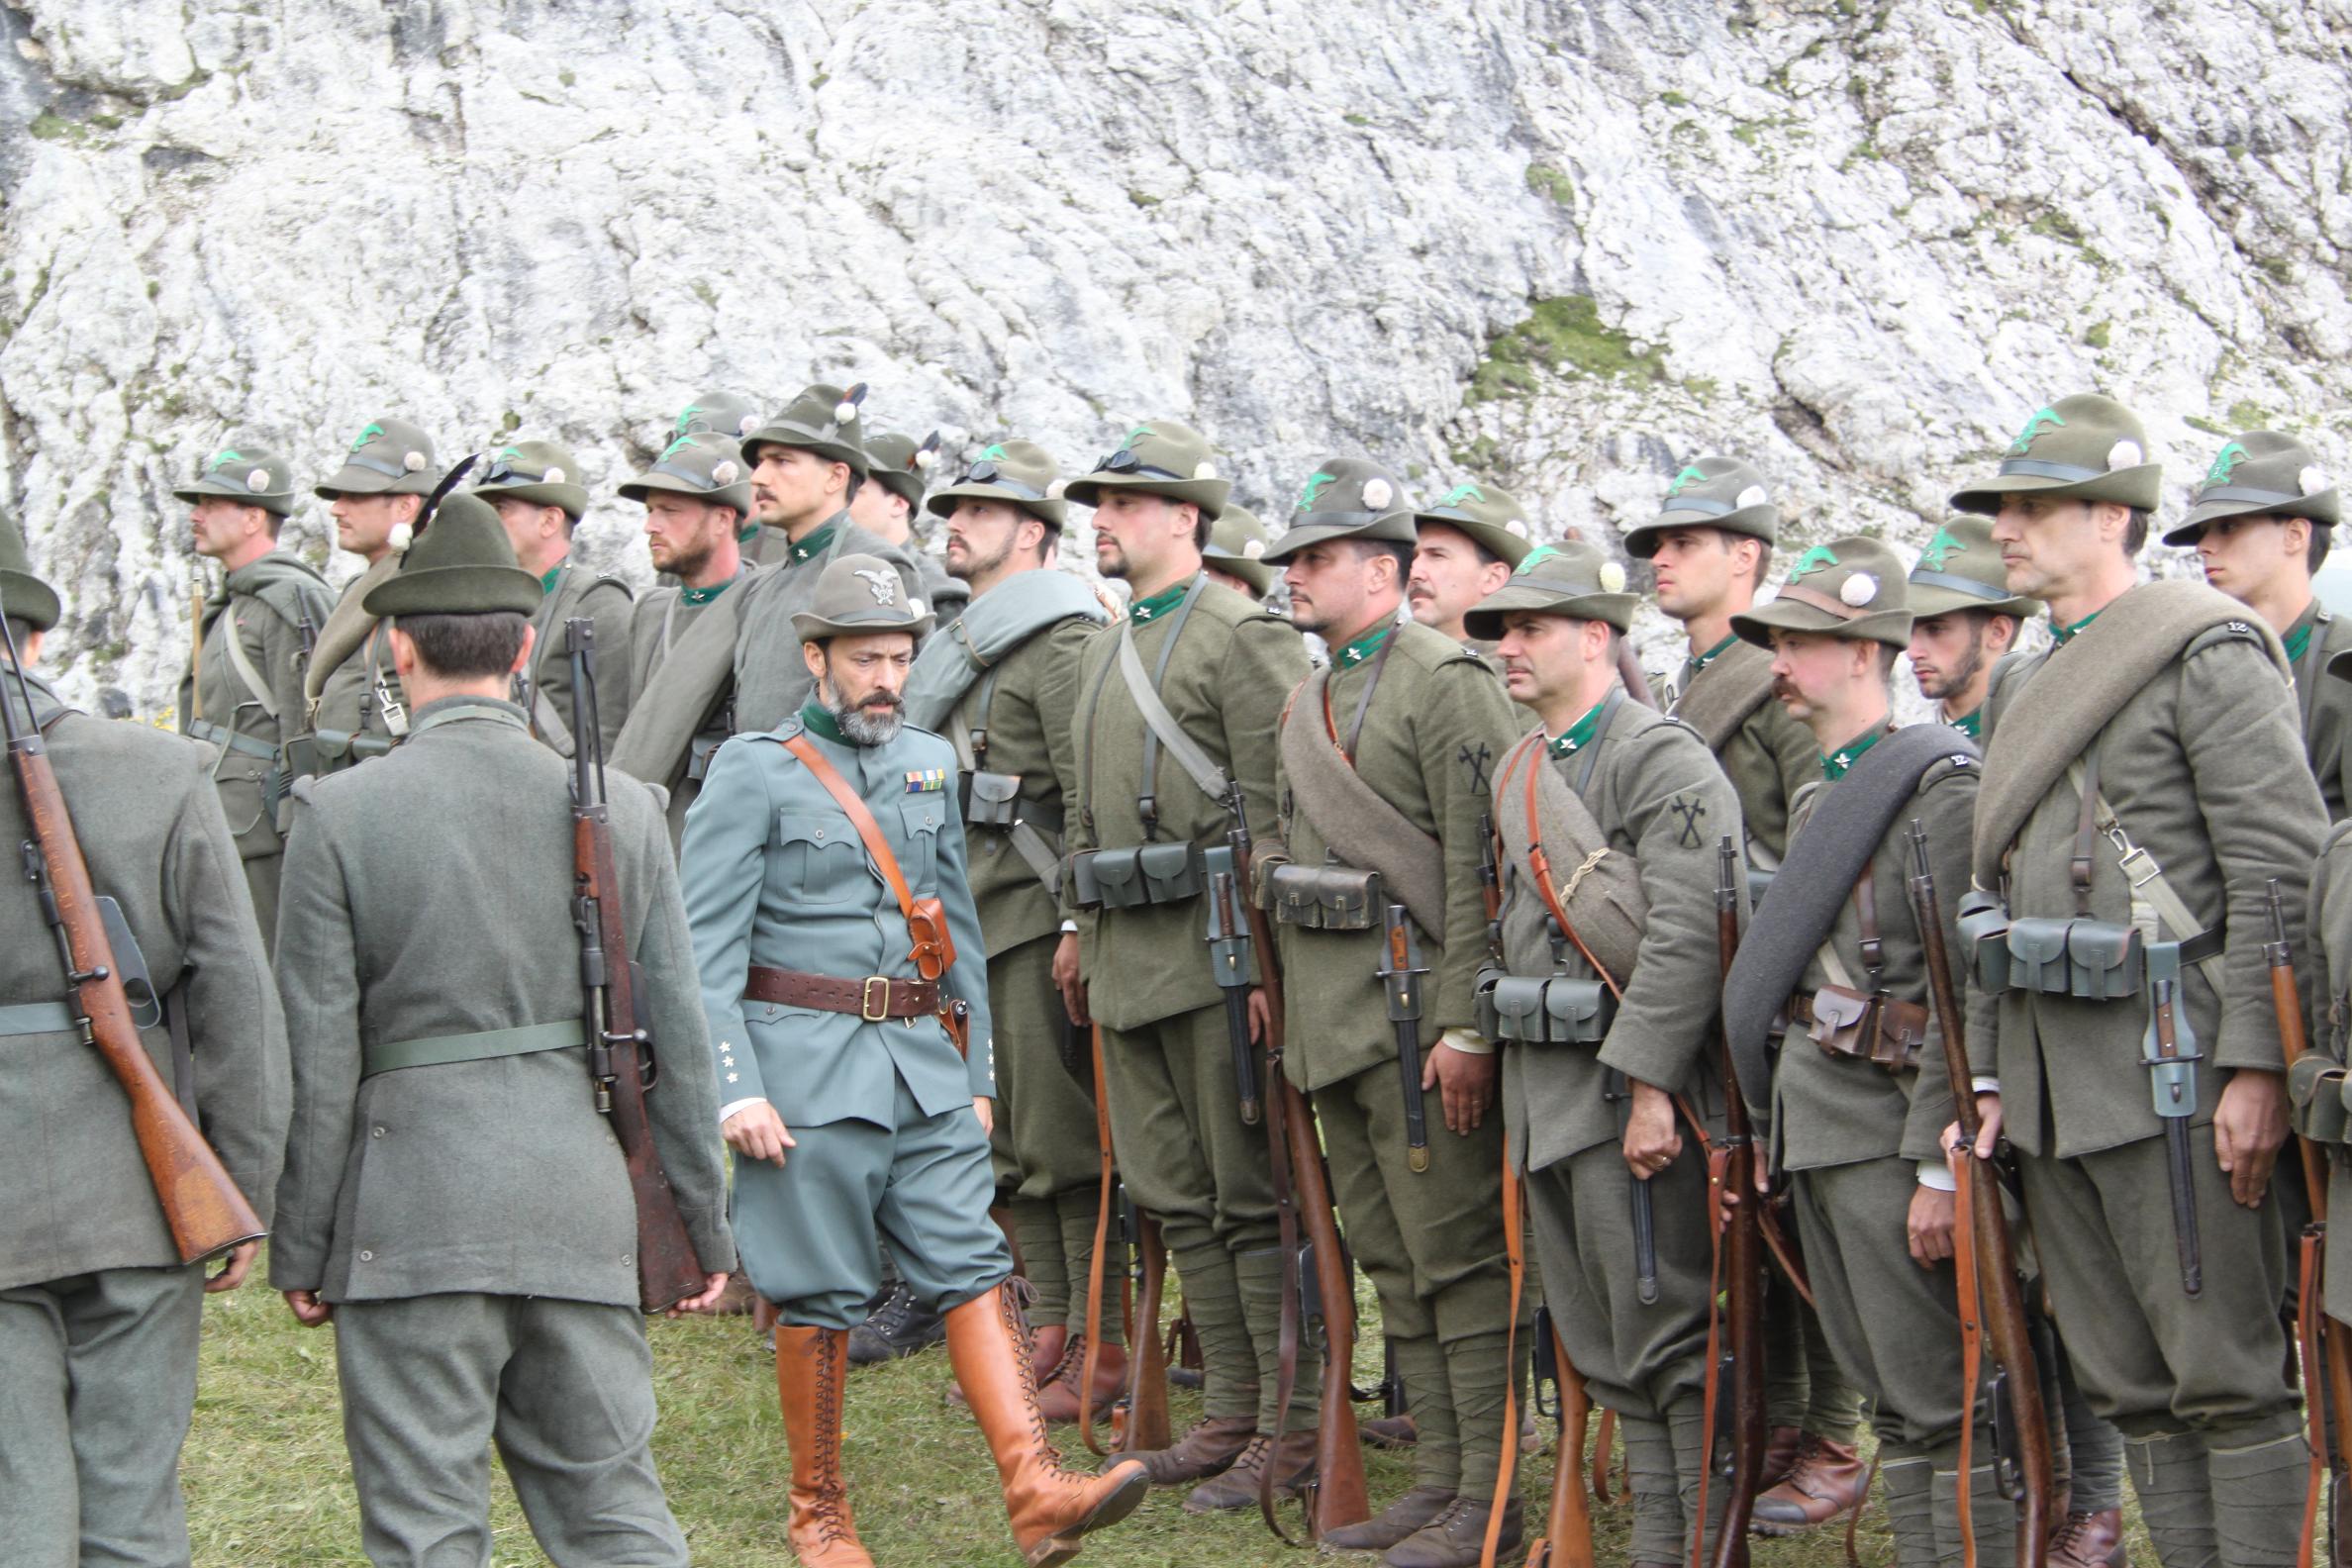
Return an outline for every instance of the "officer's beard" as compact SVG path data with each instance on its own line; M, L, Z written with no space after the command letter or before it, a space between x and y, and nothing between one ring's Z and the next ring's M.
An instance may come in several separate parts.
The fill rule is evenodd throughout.
M897 694L878 691L870 694L859 704L851 705L840 697L831 681L827 680L821 689L821 697L843 735L853 743L864 748L885 745L897 738L904 724L903 701Z

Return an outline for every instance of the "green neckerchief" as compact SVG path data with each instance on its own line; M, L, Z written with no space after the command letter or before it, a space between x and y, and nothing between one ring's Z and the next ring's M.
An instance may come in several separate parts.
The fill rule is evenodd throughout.
M1352 668L1360 665L1378 650L1397 624L1392 620L1383 620L1379 625L1333 652L1332 661L1335 668Z
M1160 615L1175 608L1182 600L1193 581L1189 578L1155 595L1130 605L1129 618L1137 624L1147 624Z
M1548 745L1550 755L1555 758L1567 757L1591 741L1607 702L1606 698L1595 705L1563 734L1550 739Z
M789 546L789 558L794 564L804 562L822 553L833 541L835 530L833 522L829 523Z
M2290 664L2299 664L2307 650L2316 623L2315 617L2316 601L2305 610L2295 626L2282 639Z
M543 595L551 595L556 589L566 563L560 561L539 577Z
M1984 708L1980 707L1956 719L1946 721L1948 727L1953 729L1973 739L1982 739L1981 731Z
M844 735L831 710L812 696L801 711L801 719L806 730L839 744L848 745L853 743Z
M2070 626L2060 627L2052 620L2052 634L2055 644L2062 646L2089 627L2103 611L2097 611Z
M1825 779L1832 783L1842 779L1856 762L1889 731L1883 722L1832 754L1825 754L1820 757L1820 765Z
M1739 639L1737 634L1733 632L1704 653L1695 653L1687 656L1680 684L1686 689L1693 678L1734 645Z

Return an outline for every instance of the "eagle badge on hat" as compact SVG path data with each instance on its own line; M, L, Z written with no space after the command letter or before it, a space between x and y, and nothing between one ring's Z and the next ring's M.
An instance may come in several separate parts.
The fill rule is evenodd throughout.
M856 569L853 575L866 582L876 602L887 607L896 603L898 584L895 574L887 570Z

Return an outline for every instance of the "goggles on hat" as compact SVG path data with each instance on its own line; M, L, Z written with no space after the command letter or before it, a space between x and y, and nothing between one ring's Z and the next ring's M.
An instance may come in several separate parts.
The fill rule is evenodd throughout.
M1013 477L993 461L983 461L974 465L957 483L988 485L1011 491L1022 498L1033 501L1046 500L1045 492Z
M1131 447L1124 447L1099 459L1094 471L1162 478L1185 483L1187 477L1170 470L1145 463Z
M476 483L476 488L520 483L537 484L546 481L545 467L536 471L520 466L511 459L502 458L487 469Z

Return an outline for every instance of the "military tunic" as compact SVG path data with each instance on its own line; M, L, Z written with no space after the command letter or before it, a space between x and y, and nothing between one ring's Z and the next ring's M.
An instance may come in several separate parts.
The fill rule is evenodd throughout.
M369 1556L380 1562L488 1555L488 1442L495 1440L543 1543L557 1561L686 1562L646 1448L655 1416L634 1260L637 1216L618 1141L594 1108L584 1042L368 1071L368 1058L408 1044L581 1020L568 765L531 739L519 707L461 695L422 710L410 740L384 762L317 782L293 817L281 917L278 979L294 1037L297 1114L271 1252L271 1282L334 1302L345 1421ZM629 957L640 967L639 1004L661 1070L646 1104L656 1145L703 1269L732 1268L713 1085L686 930L655 794L617 774L607 779Z
M1716 753L1718 762L1738 793L1752 859L1767 868L1778 863L1786 848L1789 809L1797 792L1815 776L1816 743L1811 734L1768 696L1737 728ZM1746 666L1772 658L1763 648L1735 639L1687 661L1670 713L1691 697L1702 680L1733 681L1748 673Z
M2352 766L2346 747L2352 743L2352 682L2328 674L2332 657L2352 648L2352 619L2338 617L2315 600L2285 635L2293 670L2295 693L2306 753L2331 823L2347 817L2347 768Z
M632 595L618 578L593 574L566 558L542 577L547 597L530 619L537 638L525 678L531 700L526 706L536 735L565 757L573 756L583 724L572 682L566 628L570 619L586 618L594 622L596 648L594 727L604 752L609 752L627 716L632 690L630 682L634 663Z
M1241 1123L1225 1012L1206 949L1207 900L1089 911L1078 920L1089 1010L1101 1027L1115 1144L1130 1196L1158 1220L1204 1335L1205 1407L1213 1417L1256 1416L1262 1431L1273 1429L1281 1259L1265 1133ZM1169 654L1157 693L1180 727L1238 785L1253 829L1273 828L1276 726L1285 699L1309 671L1304 644L1292 625L1227 588L1208 583L1180 624L1178 612L1194 578L1131 606L1127 632L1147 672ZM1065 803L1077 803L1064 845L1072 853L1157 841L1221 847L1233 822L1227 803L1213 800L1159 747L1149 831L1140 809L1147 725L1116 667L1122 625L1094 633L1084 651L1073 776L1062 780ZM1303 1356L1295 1411L1312 1421L1314 1377Z
M733 1209L747 1275L787 1324L844 1329L861 1321L882 1275L882 1241L922 1306L942 1312L978 1297L1010 1275L1012 1258L988 1214L992 1188L987 1144L971 1103L996 1091L985 946L968 883L964 832L955 808L955 753L942 737L909 726L883 746L847 743L826 710L811 706L770 735L738 735L720 747L686 826L681 874L724 1116L766 1099L797 1140L784 1165L738 1159ZM914 896L942 899L956 957L941 986L971 1006L969 1058L961 1058L934 1018L881 1020L746 1000L747 968L758 965L837 978L916 977L905 917L846 814L781 740L804 732L870 808Z
M10 1561L47 1568L101 1561L186 1565L190 1551L176 1472L196 1394L202 1267L181 1265L135 1139L128 1096L66 1016L63 966L31 885L18 876L0 896L0 1520ZM118 901L158 989L186 1019L192 1082L176 1069L166 1029L142 1030L162 1079L192 1096L199 1127L265 1225L271 1215L290 1107L286 1036L235 844L201 745L140 726L108 723L70 711L37 675L31 684L59 788L73 819L96 893ZM12 782L0 786L0 840L13 846L31 834ZM14 676L0 659L0 697L24 723Z
M308 731L303 690L305 623L314 637L329 618L334 601L324 578L295 556L274 550L230 573L223 586L206 603L198 633L202 656L193 656L179 686L180 729L215 747L215 782L239 848L265 945L273 938L283 842L277 826L287 783L286 744Z
M402 553L393 550L345 586L320 635L317 649L304 675L318 773L331 772L389 750L405 733L411 718L390 648L387 626L360 608L368 592L401 569Z
M784 551L782 557L752 579L737 610L740 620L734 663L734 733L758 735L772 731L798 711L814 687L791 617L810 608L816 586L827 565L845 554L866 553L889 562L909 599L928 604L913 558L851 522L845 509Z
M1314 1094L1337 1203L1356 1258L1379 1293L1383 1324L1402 1361L1425 1360L1408 1380L1422 1434L1415 1457L1421 1482L1489 1495L1500 1450L1511 1302L1501 1215L1502 1116L1491 1109L1473 1131L1448 1130L1437 1088L1425 1094L1426 1171L1409 1169L1397 1037L1378 973L1386 948L1379 910L1369 929L1350 932L1281 925L1287 1013L1285 1071ZM1444 1031L1474 1027L1476 981L1488 947L1480 874L1487 780L1517 734L1512 706L1488 668L1441 634L1408 619L1338 648L1323 705L1295 701L1286 723L1318 726L1343 745L1368 683L1375 682L1353 754L1356 775L1443 853L1445 939L1413 925L1421 963L1427 964L1418 1035L1424 1062ZM1281 848L1303 866L1319 866L1344 858L1295 799L1294 781L1278 753ZM1459 1430L1461 1453L1445 1440Z
M732 659L732 639L717 643L712 634L691 643L686 640L693 627L727 597L724 615L731 618L741 608L740 589L757 571L745 563L730 581L710 588L656 587L633 605L630 629L630 701L641 725L665 721L664 706L674 698L670 683L654 684L676 649L684 648L687 659L725 668ZM673 848L681 839L685 815L698 793L712 755L733 731L726 675L717 673L718 697L690 699L698 707L691 732L678 725L671 733L686 735L682 745L641 768L636 766L626 746L612 754L615 764L668 790L667 816ZM635 738L638 729L624 725L624 733Z
M2187 1427L2251 1445L2295 1432L2295 1402L2278 1375L2285 1348L2276 1315L2286 1262L2274 1204L2250 1211L2232 1202L2215 1158L2210 1120L2231 1069L2283 1069L2265 960L2267 880L2278 877L2286 891L2291 939L2301 940L2303 895L2325 819L2302 746L2293 699L2252 629L2228 625L2201 637L2172 666L2128 698L2093 740L2103 760L2098 784L2123 826L2205 929L2224 931L2219 995L2200 964L2185 968L2186 1020L2205 1052L2196 1074L2191 1159L2204 1259L2203 1293L2187 1296L2177 1266L2162 1122L2154 1112L2142 1047L2150 1013L2141 999L2101 1002L2008 990L1989 995L1972 975L1968 990L1972 1067L2002 1085L2006 1135L2020 1152L2026 1203L2055 1313L2092 1407L2133 1437ZM2011 919L2072 915L2070 867L2082 813L2077 789L2063 779L2036 805L2007 856L2007 908ZM1986 708L1988 796L2000 782L1995 742L2003 725L2035 723L2037 688L2070 679L2069 648L2007 657L1996 670ZM2094 838L2091 916L2107 922L2133 920L2132 877L2103 834Z

